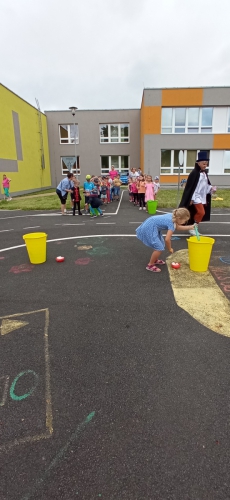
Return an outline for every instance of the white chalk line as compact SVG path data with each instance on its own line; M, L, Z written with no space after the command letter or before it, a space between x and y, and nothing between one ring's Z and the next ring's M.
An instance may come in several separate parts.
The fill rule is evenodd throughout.
M59 241L63 241L79 239L99 238L112 237L132 237L136 238L136 234L102 234L100 235L96 235L76 236L70 237L60 238L49 240L47 240L47 243L50 243ZM0 249L0 253L15 249L22 248L26 246L25 244L21 244L23 245L19 245L2 249ZM230 237L230 235L209 234L205 236L212 237ZM184 235L178 234L173 234L174 237L190 237L190 235L188 234L182 234ZM163 234L164 237L167 234Z

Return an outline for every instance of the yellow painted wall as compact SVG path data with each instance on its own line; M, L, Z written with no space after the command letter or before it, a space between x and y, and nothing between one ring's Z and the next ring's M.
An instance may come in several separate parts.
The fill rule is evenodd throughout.
M45 169L41 169L41 159L40 142L38 114L37 110L5 87L0 85L0 159L17 160L16 144L15 143L12 111L18 113L20 128L23 160L18 162L18 172L11 172L8 170L4 172L0 172L0 181L4 173L11 179L10 191L13 193L47 187L51 186L51 179L49 155L47 125L46 115L42 114L42 121L43 141L45 161Z
M168 106L172 107L181 106L202 106L203 102L203 89L199 88L188 89L184 89L178 88L180 89L162 89L162 106Z

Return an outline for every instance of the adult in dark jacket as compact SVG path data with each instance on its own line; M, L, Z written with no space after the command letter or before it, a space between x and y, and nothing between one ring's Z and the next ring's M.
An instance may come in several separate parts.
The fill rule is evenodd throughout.
M187 180L179 207L184 207L188 209L191 215L190 219L189 224L193 224L194 222L198 224L202 221L210 221L211 203L211 197L212 187L210 181L208 177L207 169L209 162L208 153L205 151L200 151L198 154L198 159L196 160L195 167L189 175ZM195 235L195 231L190 231L190 233Z

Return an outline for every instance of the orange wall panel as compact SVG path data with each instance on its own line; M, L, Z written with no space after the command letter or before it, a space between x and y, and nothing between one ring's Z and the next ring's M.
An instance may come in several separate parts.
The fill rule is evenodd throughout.
M142 173L144 170L144 149L141 148L140 157L140 166Z
M162 106L168 106L172 107L179 106L202 106L203 102L203 89L196 88L192 89L162 89Z
M178 184L178 175L163 175L161 176L160 177L160 183L162 184L167 183ZM181 180L185 178L187 179L188 175L182 174L181 173L180 180Z
M230 134L216 134L214 135L213 144L213 148L216 149L222 149L220 150L230 149Z
M142 118L141 135L150 134L160 134L161 132L161 107L159 106L143 106L142 111Z

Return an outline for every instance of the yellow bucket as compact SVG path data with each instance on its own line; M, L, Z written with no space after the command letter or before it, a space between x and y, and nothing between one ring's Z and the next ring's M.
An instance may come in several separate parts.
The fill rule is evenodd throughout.
M23 235L23 238L25 242L30 262L33 264L40 264L45 262L46 260L46 243L47 235L48 234L39 232L37 233L30 233Z
M215 239L208 237L200 236L200 240L198 241L196 236L193 236L187 239L188 243L189 261L190 270L197 272L206 272L208 269L210 259L213 245L215 243Z

